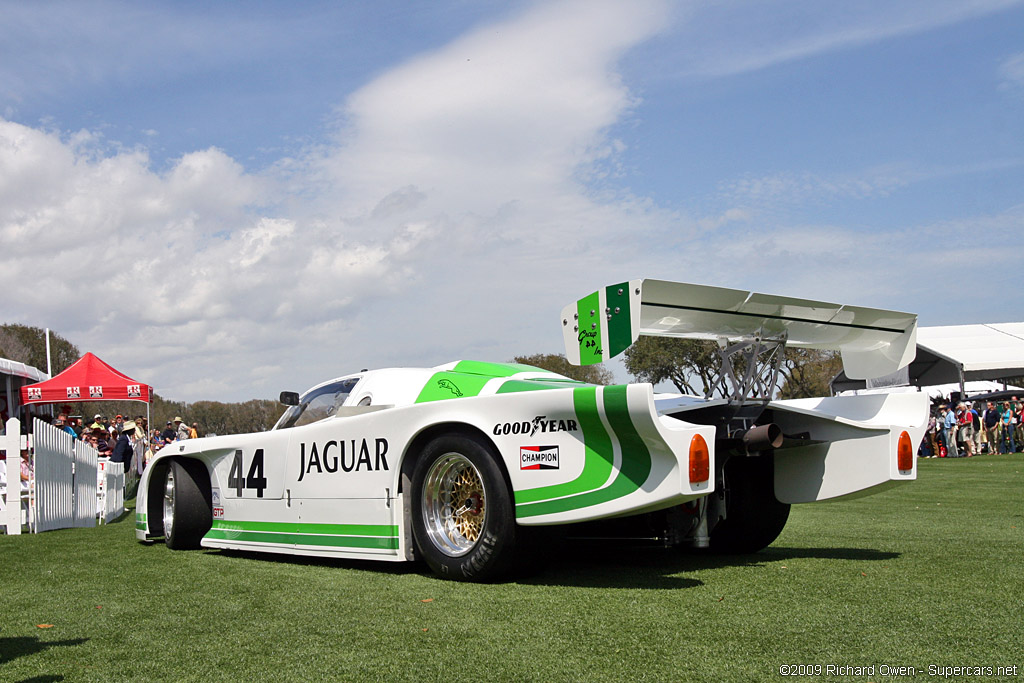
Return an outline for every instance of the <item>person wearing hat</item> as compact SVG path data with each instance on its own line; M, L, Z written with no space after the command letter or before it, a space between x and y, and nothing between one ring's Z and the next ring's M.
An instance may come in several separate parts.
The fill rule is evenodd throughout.
M167 421L165 429L160 432L160 437L164 443L169 443L175 440L176 436L176 431L173 425L173 421Z
M117 415L114 420L109 427L108 430L113 437L117 438L123 430L124 419L122 415Z
M100 457L110 457L112 453L112 448L111 444L115 442L109 438L110 436L104 427L100 427L93 430L92 434L96 440L95 446Z
M182 418L179 416L174 419L176 430L176 440L182 440L190 438L190 431L188 426L184 422Z
M130 470L134 451L133 444L131 439L135 431L135 426L133 422L122 423L120 432L109 462L118 462L123 463L125 474Z

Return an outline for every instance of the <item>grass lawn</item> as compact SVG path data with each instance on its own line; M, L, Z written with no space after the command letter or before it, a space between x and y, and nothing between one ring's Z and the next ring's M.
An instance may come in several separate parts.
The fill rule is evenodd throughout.
M771 548L754 555L720 558L602 544L553 550L547 568L522 581L488 586L436 580L423 566L317 560L213 551L173 552L161 544L143 545L133 540L134 513L104 527L0 538L0 681L115 680L578 680L731 681L782 680L780 665L821 665L822 679L858 681L923 680L1024 680L1024 455L919 460L919 481L864 499L794 507L787 529ZM992 675L946 675L928 672L930 666L992 667ZM825 675L827 665L875 668ZM914 675L894 676L887 666L913 666ZM1017 665L1016 675L996 675L996 667Z

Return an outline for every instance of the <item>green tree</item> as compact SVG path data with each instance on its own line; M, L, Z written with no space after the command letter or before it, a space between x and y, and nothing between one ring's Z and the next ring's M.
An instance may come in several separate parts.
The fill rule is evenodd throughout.
M45 372L47 368L46 353L45 329L17 324L0 324L0 357L24 363ZM52 374L56 375L78 360L81 354L76 346L51 330L50 335Z
M683 394L708 395L718 374L719 360L717 344L711 341L682 339L665 337L641 336L624 354L626 370L637 380L654 384L669 381ZM700 380L700 392L693 386L696 380Z
M831 394L830 382L842 369L842 361L839 353L835 351L787 347L780 371L782 382L778 395L783 399L827 396Z
M167 421L180 417L189 425L196 422L199 435L216 434L221 435L258 432L269 430L284 411L285 407L276 401L263 399L255 399L240 403L226 403L214 401L200 401L190 404L159 399L154 401L153 416L153 426L160 429L164 428Z
M615 380L611 371L599 365L577 366L570 364L564 354L535 354L528 356L517 356L513 358L513 362L532 366L551 371L582 382L598 385L609 385Z

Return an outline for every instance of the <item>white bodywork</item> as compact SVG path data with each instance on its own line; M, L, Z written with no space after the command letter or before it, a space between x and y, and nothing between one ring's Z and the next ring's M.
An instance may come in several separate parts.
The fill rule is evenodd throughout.
M414 403L431 382L461 382L452 364L430 370L388 369L351 377L359 381L335 414L311 424L253 434L178 441L164 448L146 470L139 487L137 535L141 540L160 533L150 522L159 511L160 463L170 457L195 458L207 464L213 490L214 527L202 542L203 547L244 548L303 554L406 560L410 542L404 509L402 472L407 460L430 432L468 430L486 437L500 455L515 497L517 522L526 526L577 522L671 506L706 495L713 489L713 481L690 483L687 477L689 446L695 434L713 445L714 427L690 424L656 413L650 384L594 388L534 369L499 378L478 377L483 386L476 395ZM496 393L509 382L540 382L554 379L557 388ZM240 472L256 481L265 479L264 487L239 486L231 471L240 452ZM550 469L533 469L537 452L555 457ZM393 404L358 406L370 393ZM252 470L261 451L262 471Z

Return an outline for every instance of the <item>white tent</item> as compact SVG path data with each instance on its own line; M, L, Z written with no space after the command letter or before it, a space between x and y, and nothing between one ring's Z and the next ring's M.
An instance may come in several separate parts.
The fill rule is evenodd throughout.
M957 326L925 327L918 328L918 347L952 364L963 380L999 379L1024 375L1024 322L1011 323L963 325Z
M0 378L2 382L0 386L0 419L5 420L16 415L20 405L20 389L23 385L48 379L48 375L34 367L25 364L21 362L0 358Z
M1024 322L980 324L954 326L919 327L917 331L917 355L906 371L907 375L903 382L915 387L929 387L952 384L962 393L967 389L967 382L983 380L1003 380L1024 376ZM851 380L842 373L832 382L833 391L864 390L868 384L862 380Z
M922 392L927 394L932 399L946 399L954 392L960 391L960 386L957 382L937 385L927 386L896 386L861 389L851 389L839 392L838 395L861 395L891 393L907 393ZM967 396L971 396L996 392L1006 389L1016 391L1024 395L1024 388L989 380L966 381L964 387Z

